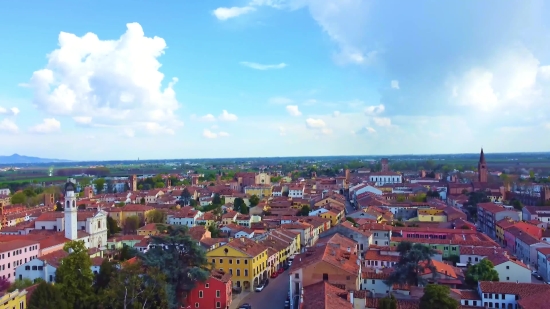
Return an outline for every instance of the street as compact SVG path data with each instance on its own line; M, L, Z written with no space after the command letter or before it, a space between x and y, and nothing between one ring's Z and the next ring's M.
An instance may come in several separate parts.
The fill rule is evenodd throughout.
M269 279L270 281L266 288L260 292L252 292L237 304L232 304L230 309L237 308L242 304L247 303L251 305L253 309L283 309L285 301L287 297L289 289L289 284L288 271L286 271L274 279Z
M346 215L355 211L352 204L347 200L346 201L346 206L345 204L346 210Z

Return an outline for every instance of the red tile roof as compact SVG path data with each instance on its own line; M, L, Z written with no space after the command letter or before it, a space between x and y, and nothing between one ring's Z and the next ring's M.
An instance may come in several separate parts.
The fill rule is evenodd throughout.
M325 281L321 282L304 287L304 291L303 302L300 309L353 309L351 302L347 300L349 294L344 290L334 286Z

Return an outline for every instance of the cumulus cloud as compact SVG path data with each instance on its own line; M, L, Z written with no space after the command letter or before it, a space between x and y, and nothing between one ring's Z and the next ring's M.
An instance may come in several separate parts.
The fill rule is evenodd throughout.
M384 127L388 127L392 125L391 120L390 118L382 118L376 117L372 119L377 126Z
M19 130L18 126L16 124L13 120L7 118L0 121L0 133L17 133Z
M61 127L61 123L57 120L54 118L45 118L47 119L43 119L43 122L29 128L30 133L38 133L43 134L52 133L60 131Z
M218 116L218 119L222 121L237 121L238 119L238 117L234 114L229 113L227 110L223 110L222 114Z
M5 108L0 106L0 115L13 116L17 116L20 112L20 110L16 107L9 108Z
M380 105L374 106L370 106L366 107L364 111L367 116L373 116L378 115L384 112L385 110L385 106L381 104Z
M211 114L208 114L203 116L200 119L203 121L211 122L216 121L216 117L215 116Z
M322 129L326 127L326 123L321 119L308 118L307 120L306 118L306 126L311 129Z
M226 132L224 132L222 131L217 133L212 131L208 129L204 129L203 132L203 137L210 139L214 139L220 137L227 137L230 135Z
M81 124L91 124L92 122L92 117L83 116L79 116L77 117L73 117L73 119L76 123Z
M293 103L293 100L285 97L273 97L268 100L270 104L279 104L281 105Z
M244 6L246 7L229 7L231 8L221 7L216 9L212 12L213 14L218 20L225 21L229 19L237 17L242 15L247 14L256 10L254 7L248 6Z
M101 40L95 33L88 33L80 37L74 34L63 32L59 33L59 48L49 53L46 67L34 72L29 84L34 91L34 104L39 108L53 115L61 115L77 117L87 115L104 124L114 125L124 127L132 126L147 129L139 123L154 122L167 129L184 125L174 113L180 107L173 87L178 78L174 78L163 88L164 74L159 71L161 65L158 59L166 50L166 42L160 37L146 37L140 24L136 23L128 23L126 32L117 40Z
M391 88L394 89L400 89L399 85L399 81L397 80L392 80L390 84L391 84Z
M497 53L490 63L471 68L456 76L450 77L449 87L452 100L459 105L468 106L484 111L489 111L508 106L527 106L541 98L541 82L546 78L547 67L541 66L539 61L527 48L519 47Z
M265 70L282 69L286 67L288 65L284 63L274 64L263 64L251 62L240 62L241 65L254 69L259 70Z
M299 110L297 105L287 105L286 107L286 111L287 111L289 115L294 116L294 117L301 116L302 114Z

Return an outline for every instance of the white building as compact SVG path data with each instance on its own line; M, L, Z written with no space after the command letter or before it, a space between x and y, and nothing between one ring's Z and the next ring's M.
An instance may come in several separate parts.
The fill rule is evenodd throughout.
M0 195L4 195L8 196L12 193L11 192L9 188L4 188L0 189Z
M293 186L289 186L289 195L287 196L294 198L303 198L304 188L304 186L302 185L291 185Z
M196 211L192 210L187 211L187 207L191 208L193 207L187 206L180 210L180 212L176 214L172 214L168 215L166 219L166 223L172 225L184 225L190 228L196 226L197 220L204 214L200 211Z
M104 247L107 243L107 214L101 210L97 211L79 211L76 203L75 186L73 180L69 180L65 186L65 199L63 212L46 212L41 214L34 222L34 229L39 230L44 230L60 232L64 231L65 237L69 240L82 240L89 239L84 243L90 248L99 248Z
M369 175L369 181L375 183L376 186L381 186L385 184L396 184L401 183L403 182L402 175L397 173L391 172L380 172L376 173L373 173Z

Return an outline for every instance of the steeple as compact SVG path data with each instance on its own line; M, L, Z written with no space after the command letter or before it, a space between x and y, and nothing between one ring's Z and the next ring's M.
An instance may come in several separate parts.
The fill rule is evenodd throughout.
M484 164L486 163L484 153L483 148L481 148L480 159L479 158L479 163L483 163Z
M65 237L71 240L75 240L78 238L77 233L78 233L77 222L77 213L75 189L75 180L70 177L65 185L65 194L64 217L64 227Z

